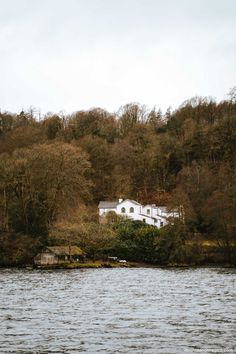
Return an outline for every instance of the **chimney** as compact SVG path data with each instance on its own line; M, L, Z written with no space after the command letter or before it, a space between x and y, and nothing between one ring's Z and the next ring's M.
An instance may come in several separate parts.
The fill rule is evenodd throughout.
M120 204L123 200L122 198L119 198L118 202L119 201Z

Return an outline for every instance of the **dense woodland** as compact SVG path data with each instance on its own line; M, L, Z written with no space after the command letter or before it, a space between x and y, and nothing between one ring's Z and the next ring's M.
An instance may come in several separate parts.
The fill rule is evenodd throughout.
M201 98L197 97L187 101L173 112L169 108L165 114L155 108L151 109L136 103L123 106L114 114L99 108L76 112L70 115L48 113L42 118L32 110L18 114L4 112L0 113L0 265L14 265L30 262L37 251L46 244L77 244L85 250L90 257L102 257L106 254L114 254L127 259L164 264L220 262L235 264L236 216L236 90L232 90L228 100L217 103L212 98ZM107 224L98 224L97 205L100 200L113 200L121 197L134 199L142 203L154 203L158 205L176 206L183 205L185 213L185 224L179 223L158 230L138 222L125 221L111 216Z

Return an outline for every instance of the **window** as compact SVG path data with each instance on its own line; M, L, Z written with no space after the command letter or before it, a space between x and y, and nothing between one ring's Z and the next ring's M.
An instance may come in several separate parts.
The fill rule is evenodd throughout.
M144 224L146 221L145 217L143 220Z
M150 209L147 209L147 213L149 216L150 212Z
M122 214L123 213L127 212L126 211L126 210L123 206L121 209Z
M132 207L130 207L130 213L134 213L134 208Z
M163 227L164 224L162 220L160 223L161 228L162 227Z

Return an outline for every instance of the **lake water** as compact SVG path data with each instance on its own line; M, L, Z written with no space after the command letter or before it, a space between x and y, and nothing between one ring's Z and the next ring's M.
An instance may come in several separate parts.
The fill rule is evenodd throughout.
M236 353L236 291L235 287L236 271L231 269L213 268L178 269L134 268L132 269L93 269L48 271L32 270L15 270L0 269L0 353L90 353L154 353L181 353Z

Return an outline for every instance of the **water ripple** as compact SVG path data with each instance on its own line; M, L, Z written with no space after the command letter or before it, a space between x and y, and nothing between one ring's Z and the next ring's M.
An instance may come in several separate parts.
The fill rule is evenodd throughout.
M62 271L14 270L0 270L0 353L42 354L47 353L67 354L72 353L112 353L168 354L209 352L236 352L235 338L236 318L235 314L236 302L235 285L236 275L235 270L215 268L183 269L89 269Z

